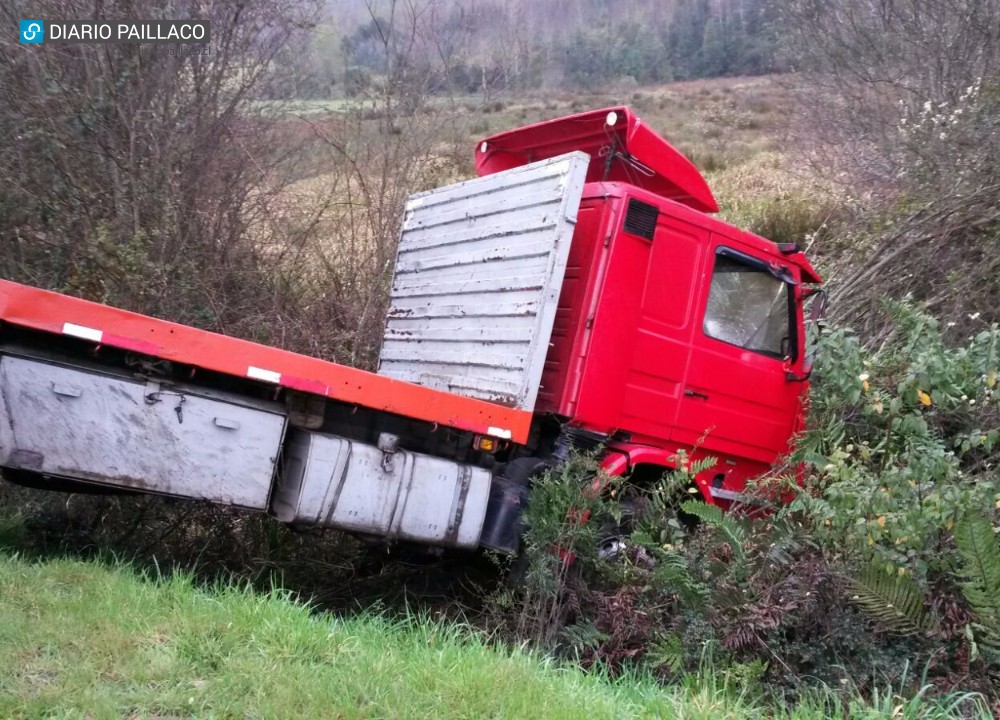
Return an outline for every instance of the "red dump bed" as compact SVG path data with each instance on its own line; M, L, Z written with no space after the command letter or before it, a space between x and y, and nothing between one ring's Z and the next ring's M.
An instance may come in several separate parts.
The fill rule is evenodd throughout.
M0 321L35 330L76 337L203 369L289 388L408 417L525 443L533 415L529 412L424 387L318 359L222 335L7 281L0 280Z
M597 110L522 127L488 137L478 144L475 158L478 175L487 175L577 150L591 154L587 182L609 181L627 183L703 212L713 213L718 211L718 205L706 181L694 164L625 107L620 106Z

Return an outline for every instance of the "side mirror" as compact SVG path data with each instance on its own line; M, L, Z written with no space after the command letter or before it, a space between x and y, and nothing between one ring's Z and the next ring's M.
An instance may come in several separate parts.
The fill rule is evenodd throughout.
M803 364L805 372L800 375L789 370L785 374L786 380L790 382L805 382L810 378L813 366L818 350L813 337L818 330L818 324L825 316L828 305L828 295L824 289L815 288L804 291L802 295L802 300L804 307L806 341L807 349ZM808 307L804 306L808 303Z
M805 309L806 304L808 303L808 313L805 313L807 318L806 323L811 324L816 323L825 317L828 306L828 295L825 289L814 288L805 291L802 295L802 301Z

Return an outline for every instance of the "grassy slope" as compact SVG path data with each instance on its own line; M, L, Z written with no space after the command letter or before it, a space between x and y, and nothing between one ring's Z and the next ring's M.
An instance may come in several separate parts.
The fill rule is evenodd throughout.
M742 705L719 694L660 689L648 682L611 683L599 677L555 666L521 651L494 649L463 630L425 621L394 625L376 617L347 620L311 615L307 608L280 597L268 597L226 587L210 593L197 589L184 577L151 583L127 570L63 559L35 564L4 554L0 564L0 718L56 716L106 718L137 717L511 717L591 718L654 715L674 716L681 707L685 717L727 717Z
M439 717L580 718L666 717L723 719L787 716L730 688L714 673L664 688L647 679L628 677L613 682L597 674L559 665L520 650L494 647L463 627L422 620L395 623L373 616L344 620L311 613L307 607L276 595L265 596L230 587L201 591L184 576L153 582L128 570L74 560L28 561L0 553L0 718L72 717L103 718ZM847 711L830 695L799 706L790 717L950 717L952 712L919 699L909 704L889 693L875 706L853 703ZM989 717L985 708L972 716Z

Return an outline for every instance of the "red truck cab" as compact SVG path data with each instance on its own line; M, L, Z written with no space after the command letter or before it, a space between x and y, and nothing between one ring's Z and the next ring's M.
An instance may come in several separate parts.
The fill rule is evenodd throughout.
M576 150L587 152L591 158L535 410L600 438L606 451L604 466L617 475L644 465L672 468L680 450L693 458L711 454L719 462L696 479L707 501L727 505L743 491L747 479L763 474L785 453L802 421L807 382L803 302L820 278L797 246L781 246L711 216L719 208L705 180L693 164L625 107L615 107L528 126L486 138L477 146L476 167L481 176Z

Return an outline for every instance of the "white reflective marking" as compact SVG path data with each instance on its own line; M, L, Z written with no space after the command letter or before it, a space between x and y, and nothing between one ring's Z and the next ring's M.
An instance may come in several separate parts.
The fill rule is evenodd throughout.
M260 368L249 366L247 372L247 377L277 384L280 383L281 378L281 374L277 372Z
M509 430L497 427L491 426L487 430L487 434L497 437L505 439L511 439L513 433Z
M612 126L616 124L618 119L618 115L614 110L608 113L606 118L606 122L608 126Z
M103 331L70 323L64 323L63 328L63 333L69 335L97 342L101 342L103 337Z
M485 153L487 151L488 147L488 143L485 141L483 141L480 146L480 151L481 153Z

